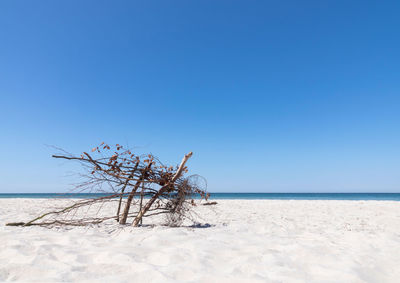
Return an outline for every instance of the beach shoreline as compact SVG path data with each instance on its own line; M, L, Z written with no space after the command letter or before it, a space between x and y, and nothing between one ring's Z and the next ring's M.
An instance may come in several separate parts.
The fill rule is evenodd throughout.
M398 282L400 275L400 203L396 201L296 200L215 200L219 203L214 206L196 206L195 211L197 227L188 222L182 227L176 228L148 225L141 227L121 226L113 221L90 227L61 228L25 227L6 227L5 222L26 221L49 208L62 205L70 200L28 199L0 199L0 281L59 281L170 282ZM115 209L111 206L105 209Z

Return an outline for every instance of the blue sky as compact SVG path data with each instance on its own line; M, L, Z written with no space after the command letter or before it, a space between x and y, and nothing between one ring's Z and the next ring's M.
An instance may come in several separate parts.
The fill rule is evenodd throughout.
M63 192L74 179L65 175L78 168L50 157L54 150L45 145L55 145L78 154L101 142L125 144L141 152L152 152L165 162L178 163L185 152L193 151L194 155L189 164L191 171L207 178L210 192L400 192L400 1L188 1L0 1L0 157L0 192Z

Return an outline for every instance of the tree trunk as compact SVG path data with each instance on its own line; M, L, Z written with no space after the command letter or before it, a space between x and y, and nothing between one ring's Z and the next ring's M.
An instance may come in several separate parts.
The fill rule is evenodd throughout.
M124 184L121 190L121 195L119 201L119 203L117 211L117 222L119 222L120 212L122 201L122 197L123 199L124 192L130 180L134 175L134 174L136 171L139 164L139 160L138 160L132 172Z
M152 164L151 161L148 166L144 169L141 176L130 193L128 197L122 217L120 221L120 224L126 224L126 221L128 216L131 203L134 196L137 190L144 179L146 173L150 168Z

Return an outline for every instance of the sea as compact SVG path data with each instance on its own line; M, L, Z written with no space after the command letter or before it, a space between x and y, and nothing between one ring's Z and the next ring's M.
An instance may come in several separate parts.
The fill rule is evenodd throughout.
M223 192L225 193L218 192L214 193L210 192L210 200L227 199L259 200L264 199L289 200L369 200L392 201L400 201L400 193L229 193ZM0 193L0 198L27 198L31 199L42 198L89 198L105 196L110 194L98 193L21 193Z

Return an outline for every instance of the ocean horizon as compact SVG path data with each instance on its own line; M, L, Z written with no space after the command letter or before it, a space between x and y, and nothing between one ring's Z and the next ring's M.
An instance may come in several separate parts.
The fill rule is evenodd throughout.
M230 193L224 193L218 192L214 193L210 192L210 200L227 199L240 199L255 200L266 199L289 200L371 200L394 201L400 201L400 193L244 193L240 192ZM30 199L43 198L88 198L106 196L111 194L101 193L0 193L0 198L26 198Z

